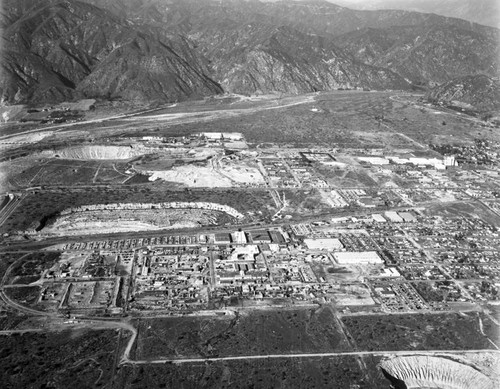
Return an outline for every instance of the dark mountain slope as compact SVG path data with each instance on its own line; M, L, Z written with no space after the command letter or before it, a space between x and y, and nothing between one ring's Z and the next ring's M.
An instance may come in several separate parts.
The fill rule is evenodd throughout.
M496 0L407 0L403 1L399 0L372 0L368 1L362 0L332 0L334 3L354 9L369 10L396 9L409 10L419 12L432 13L445 16L463 19L484 25L500 28L500 2Z
M404 89L410 87L401 77L387 70L366 65L356 60L333 45L331 41L322 37L305 34L288 27L277 28L255 24L241 26L229 26L228 32L221 28L217 31L205 31L196 35L196 39L205 55L212 60L212 66L215 72L215 76L227 90L241 93L270 92L274 91L299 93L340 88L362 87L376 89Z
M59 101L72 98L74 95L74 84L59 74L52 70L50 64L42 58L29 52L20 53L16 51L5 50L0 60L1 69L0 76L0 89L2 102L53 101Z
M206 60L198 58L185 39L174 36L169 37L162 32L149 28L137 26L108 12L88 4L75 1L40 1L30 8L31 1L27 0L23 8L16 2L18 9L27 10L23 15L15 14L4 19L12 22L4 30L4 54L1 59L3 71L0 80L0 92L4 101L15 102L40 101L52 96L56 100L78 96L105 97L134 97L174 100L197 96L219 93L223 90L207 76L202 65ZM123 72L126 76L118 75L116 71ZM115 63L121 59L119 67ZM6 9L10 6L7 0Z
M4 71L0 77L0 92L7 101L40 101L43 97L92 96L174 100L222 92L217 82L229 91L248 93L276 91L298 93L342 87L361 87L373 89L406 89L410 83L423 87L432 86L460 76L482 74L494 77L498 74L499 30L456 19L404 11L355 11L320 0L295 2L281 1L267 3L251 0L87 0L83 3L76 0L6 0L9 11L2 19L5 26L5 54L1 59Z
M470 110L482 113L491 113L495 112L497 116L500 112L500 83L486 76L478 75L480 76L470 76L454 79L429 91L426 96L429 101L446 105L464 108Z
M450 80L455 77L470 74L484 74L495 76L498 66L500 34L498 30L457 19L400 10L362 11L345 8L321 0L301 1L278 1L270 3L263 3L256 0L169 0L119 0L121 11L133 16L135 20L146 21L153 11L158 19L160 14L164 24L170 31L180 31L196 43L199 50L212 60L218 69L217 76L221 82L224 78L217 61L223 57L229 71L243 62L241 48L245 45L252 47L275 27L287 27L305 34L317 34L326 38L335 37L335 44L344 50L336 50L346 56L350 54L360 62L388 69L423 87ZM112 0L86 0L110 9L116 9L116 2ZM232 49L231 45L237 41L242 42L235 46L235 55L228 54ZM297 50L292 50L288 55L295 57ZM234 67L227 62L235 59Z
M114 97L119 96L127 100L138 99L142 100L153 99L172 101L182 99L187 97L200 98L204 96L222 92L220 86L193 68L186 60L182 58L171 49L160 42L155 40L150 41L148 36L139 35L132 40L120 46L107 55L79 85L77 89L85 95Z
M453 78L467 75L484 74L494 77L498 75L499 67L498 59L500 54L499 45L500 37L499 30L478 26L480 28L464 28L454 25L443 26L439 25L420 25L404 27L394 27L386 29L364 29L337 37L335 43L353 55L359 60L373 65L387 68L410 80L414 83L431 85L447 81Z
M185 32L215 23L217 24L227 19L243 23L261 22L276 27L285 25L300 31L310 33L315 33L325 36L337 36L363 28L386 28L394 26L412 26L424 23L429 24L455 24L466 25L471 23L465 21L431 14L426 14L401 10L385 10L369 11L355 10L339 6L325 0L293 1L285 0L273 2L264 2L257 0L83 0L87 2L112 11L118 15L125 16L134 20L149 23L153 20L168 24L168 28L173 28Z

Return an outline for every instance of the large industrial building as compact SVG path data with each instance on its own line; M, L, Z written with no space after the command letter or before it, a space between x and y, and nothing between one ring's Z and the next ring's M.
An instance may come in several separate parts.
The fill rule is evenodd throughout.
M382 259L379 256L375 251L367 251L365 252L337 252L333 254L333 255L338 264L361 264L365 263L374 264L379 264L383 263Z
M305 239L304 242L308 249L313 250L326 250L330 251L339 250L343 249L344 247L342 243L339 239L333 238L323 238L321 239Z

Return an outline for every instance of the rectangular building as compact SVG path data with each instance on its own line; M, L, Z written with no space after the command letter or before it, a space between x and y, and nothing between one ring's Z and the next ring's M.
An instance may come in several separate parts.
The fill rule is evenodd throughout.
M340 250L344 248L343 244L339 239L333 238L324 238L320 239L305 239L304 242L308 249L313 250L325 250L329 251Z
M231 239L233 243L240 244L245 244L247 243L247 239L244 231L237 231L232 233L231 234Z
M363 252L335 252L333 255L334 259L340 264L364 264L362 263L371 264L382 264L383 262L379 255L374 251L367 251Z
M402 223L403 221L403 219L396 213L398 212L390 211L386 211L384 214L388 220L389 219L391 222L398 223Z

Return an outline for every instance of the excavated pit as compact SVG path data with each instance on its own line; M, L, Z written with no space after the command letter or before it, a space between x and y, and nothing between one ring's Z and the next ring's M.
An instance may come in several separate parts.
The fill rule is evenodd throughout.
M409 356L407 357L395 357L381 362L379 366L383 374L391 383L395 389L415 389L420 388L431 389L494 389L495 386L492 380L486 375L470 366L445 358L430 356Z
M145 150L141 147L119 146L95 145L88 145L86 146L71 147L55 151L52 156L53 157L64 159L89 160L127 160L144 154Z

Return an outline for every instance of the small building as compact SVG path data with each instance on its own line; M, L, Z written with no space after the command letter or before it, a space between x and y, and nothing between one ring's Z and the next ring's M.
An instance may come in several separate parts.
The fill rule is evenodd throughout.
M231 234L231 239L232 243L239 244L245 244L247 243L247 239L244 231L237 231L232 233Z
M217 233L215 234L214 235L214 243L217 244L228 244L231 242L230 239L230 235L227 233Z

